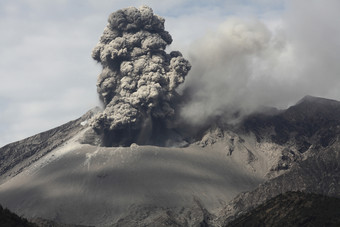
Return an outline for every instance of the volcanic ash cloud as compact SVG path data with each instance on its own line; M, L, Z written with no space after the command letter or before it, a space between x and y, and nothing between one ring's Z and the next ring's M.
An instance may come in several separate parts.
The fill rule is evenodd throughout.
M95 47L92 54L93 58L102 65L103 69L98 78L97 85L97 90L105 108L103 112L97 115L92 122L92 126L95 131L109 137L116 137L111 139L116 141L116 143L123 146L122 141L137 142L137 134L144 133L152 131L152 122L164 122L168 121L174 117L175 111L174 98L177 94L175 90L184 80L191 67L188 61L182 57L181 52L175 51L168 54L165 51L166 46L172 43L172 38L170 34L164 30L164 19L154 14L151 8L143 6L138 9L134 7L119 10L111 14L108 19L108 23L99 42ZM144 129L149 127L149 131ZM124 139L124 136L130 137Z

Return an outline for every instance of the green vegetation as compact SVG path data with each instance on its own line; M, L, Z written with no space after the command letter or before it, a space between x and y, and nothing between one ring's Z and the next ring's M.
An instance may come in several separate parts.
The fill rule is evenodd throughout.
M316 226L320 227L325 226L340 226L340 199L315 194L311 194L300 192L287 192L289 193L282 194L270 200L244 215L231 222L227 226L237 227L242 226L252 227L269 226L273 226L277 227L282 226L310 226L308 227Z

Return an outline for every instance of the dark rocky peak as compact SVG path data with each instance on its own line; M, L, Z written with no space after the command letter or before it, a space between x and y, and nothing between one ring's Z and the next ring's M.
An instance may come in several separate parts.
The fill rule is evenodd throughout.
M333 143L340 134L340 102L333 100L309 96L306 96L295 105L290 107L286 110L270 115L263 113L257 113L250 115L243 120L238 127L242 133L252 133L255 135L258 142L263 141L269 141L284 145L293 145L302 153L308 150L311 145L325 147Z
M294 121L319 120L336 121L340 121L340 102L335 100L328 99L317 97L310 96L306 96L297 103L297 104L287 109L284 113L284 117L288 120L294 122Z
M330 105L335 105L339 106L340 104L340 102L336 100L330 99L320 97L310 96L312 95L307 95L304 97L295 104L298 105L302 103L311 103L315 104Z

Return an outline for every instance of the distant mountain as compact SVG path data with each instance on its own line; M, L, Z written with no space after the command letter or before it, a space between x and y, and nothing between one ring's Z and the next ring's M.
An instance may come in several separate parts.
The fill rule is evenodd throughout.
M281 194L273 198L256 208L246 214L245 214L228 224L231 227L238 227L245 226L249 227L266 226L292 226L290 227L299 226L314 226L316 227L325 226L329 227L334 226L340 226L340 198L329 197L317 194L298 192L286 192L288 193Z
M100 110L94 109L78 119L48 131L0 148L0 203L26 218L41 218L68 224L104 226L223 226L278 195L291 191L300 191L336 197L340 197L340 105L338 101L306 96L295 105L285 110L277 110L269 109L247 116L237 124L229 125L222 122L213 122L211 126L196 132L180 128L168 133L178 141L167 147L149 146L133 144L129 147L101 147L101 138L89 126L92 117Z
M265 113L253 114L247 117L239 126L241 133L254 133L259 142L268 140L281 145L292 145L296 146L299 152L303 153L308 150L311 145L322 147L326 147L334 143L340 132L340 104L338 101L321 98L306 96L295 105L277 114L269 115Z

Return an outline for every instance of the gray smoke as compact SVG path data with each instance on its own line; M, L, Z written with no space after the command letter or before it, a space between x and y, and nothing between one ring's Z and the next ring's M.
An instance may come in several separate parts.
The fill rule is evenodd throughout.
M203 124L210 120L223 116L228 122L252 111L262 104L257 101L263 99L261 91L255 87L264 84L269 71L273 69L271 60L276 61L285 47L285 43L280 43L280 40L275 38L268 28L261 22L254 20L249 21L232 18L220 25L216 31L208 33L202 38L193 43L189 51L190 60L193 65L193 69L184 84L184 93L188 100L181 110L181 115L185 122L190 122L193 124ZM261 90L265 91L265 87Z
M263 106L286 108L293 104L306 95L318 96L339 99L340 95L339 89L340 85L339 75L340 69L339 59L340 47L340 18L337 11L340 7L340 1L333 0L325 2L314 0L307 3L300 1L290 1L289 8L283 18L273 24L252 18L251 19L229 18L214 31L211 31L191 45L189 49L189 58L193 67L183 86L184 93L188 100L181 110L181 114L185 122L190 122L194 124L201 124L215 118L225 117L228 122L239 120L239 118L255 111L262 111Z
M126 143L137 142L145 143L148 137L144 134L151 134L155 127L153 123L165 125L175 116L175 107L176 89L184 80L191 67L188 61L182 57L181 52L175 51L168 54L164 50L172 41L172 37L164 28L164 19L154 14L151 8L142 5L139 9L132 7L116 11L109 16L107 25L99 42L93 50L92 57L102 65L103 69L97 80L97 90L105 108L103 112L97 115L93 120L91 124L94 130L104 135L107 140L114 140L114 142L104 142L108 145L122 145Z

